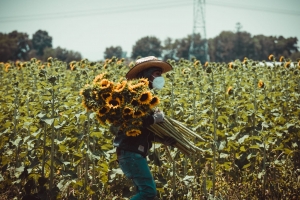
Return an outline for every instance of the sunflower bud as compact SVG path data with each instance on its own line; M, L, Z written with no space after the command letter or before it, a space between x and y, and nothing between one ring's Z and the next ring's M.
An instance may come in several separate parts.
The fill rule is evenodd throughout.
M263 81L261 80L259 80L258 85L259 88L264 88L265 86Z

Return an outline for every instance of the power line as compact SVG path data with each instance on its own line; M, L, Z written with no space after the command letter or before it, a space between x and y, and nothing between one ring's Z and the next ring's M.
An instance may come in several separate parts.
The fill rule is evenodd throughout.
M114 7L98 9L81 10L77 11L71 11L51 13L28 15L13 16L1 17L0 23L12 22L17 21L25 21L42 20L53 19L70 18L101 15L110 14L123 13L130 12L151 10L160 9L167 9L173 7L192 6L193 2L191 1L172 1L168 2L162 2L154 4L152 2L151 4L135 5L133 6L131 5L119 7ZM210 0L206 2L206 4L215 6L224 7L237 8L246 10L250 10L266 12L274 13L278 14L293 15L300 16L300 11L278 9L276 8L266 8L248 5L217 1Z
M57 19L62 17L67 18L77 17L84 16L93 16L98 15L109 14L124 13L134 11L141 11L159 9L164 9L172 7L177 7L188 6L192 5L192 2L185 2L181 1L175 2L177 1L174 1L170 2L163 2L159 4L147 4L130 6L124 7L125 6L119 7L115 7L99 9L84 10L78 11L61 12L55 13L51 13L32 15L15 16L1 17L0 22L24 21L32 20L51 19Z

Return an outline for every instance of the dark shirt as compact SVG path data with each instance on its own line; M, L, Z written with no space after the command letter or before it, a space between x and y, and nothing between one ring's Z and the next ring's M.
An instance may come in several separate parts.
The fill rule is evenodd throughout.
M138 153L145 157L147 156L149 150L152 146L152 142L154 141L154 137L155 137L154 133L147 129L147 127L154 123L153 115L149 115L147 118L143 119L143 127L139 130L141 130L141 134L137 136L125 136L127 135L123 132L119 130L113 142L113 145L119 149L125 150Z

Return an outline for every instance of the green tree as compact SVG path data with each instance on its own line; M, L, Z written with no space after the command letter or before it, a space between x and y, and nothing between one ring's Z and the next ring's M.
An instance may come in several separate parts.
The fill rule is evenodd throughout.
M120 46L116 46L116 47L111 46L111 47L106 48L104 54L104 59L108 59L113 57L114 56L118 58L122 58L123 54L122 48Z
M24 60L28 59L28 54L31 48L31 42L28 36L28 34L15 31L11 31L13 32L6 34L0 33L0 61L17 60Z
M165 61L169 59L175 60L179 60L179 59L176 55L177 51L174 44L172 39L168 37L168 38L164 40L164 46L162 48L162 56L164 61L165 59Z
M147 36L138 40L134 46L133 46L131 58L135 59L139 56L145 57L146 56L152 56L161 57L162 51L161 41L158 38L154 37Z
M40 30L37 31L37 32L33 34L32 41L33 49L35 49L37 54L37 56L43 56L44 52L43 52L46 47L52 47L52 37L48 35L48 32Z
M209 45L208 50L209 48L209 54L211 61L218 62L222 62L234 60L236 59L235 48L235 33L234 33L231 31L222 31L219 35L211 40L209 40Z

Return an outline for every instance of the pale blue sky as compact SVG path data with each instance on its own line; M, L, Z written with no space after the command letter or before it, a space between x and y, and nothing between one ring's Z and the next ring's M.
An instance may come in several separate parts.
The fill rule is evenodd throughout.
M147 36L154 36L158 38L163 42L167 37L174 39L181 39L192 33L193 29L193 0L107 0L53 0L49 1L41 0L0 0L0 32L4 33L8 33L14 30L22 32L28 33L31 39L33 33L40 29L47 31L49 35L53 37L53 47L59 46L66 49L80 52L84 58L94 61L103 59L103 53L106 47L115 46L119 45L130 57L132 48L138 39ZM273 36L296 37L300 39L300 0L206 0L206 32L207 38L212 38L218 35L222 30L232 31L236 31L236 23L240 22L242 26L242 31L246 31L253 35L262 34L268 36Z

